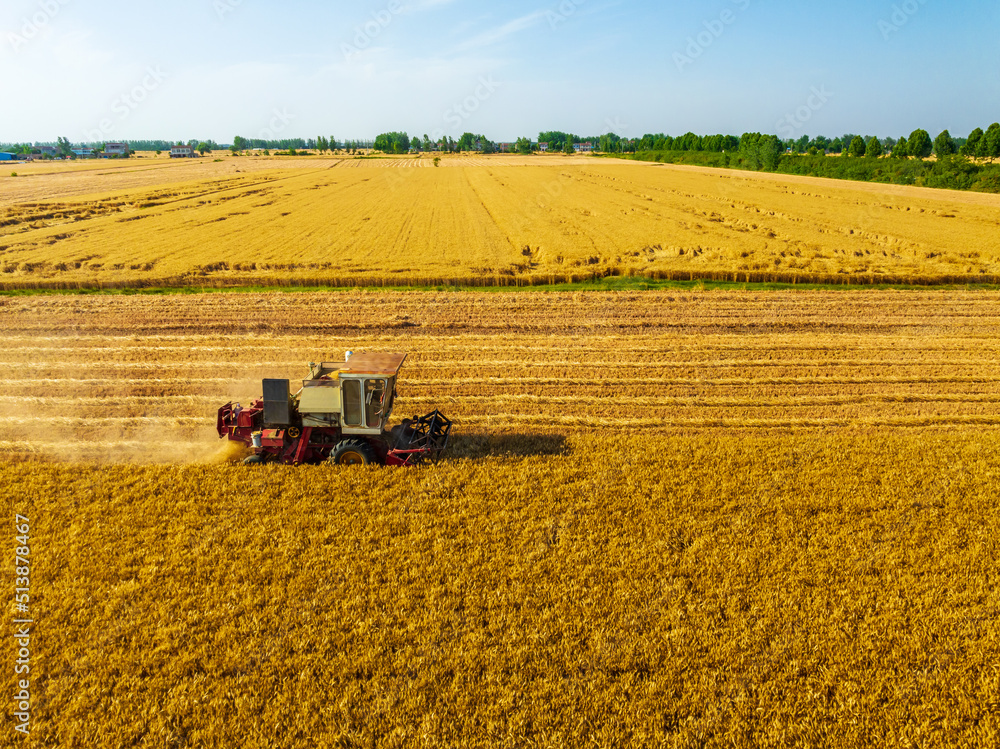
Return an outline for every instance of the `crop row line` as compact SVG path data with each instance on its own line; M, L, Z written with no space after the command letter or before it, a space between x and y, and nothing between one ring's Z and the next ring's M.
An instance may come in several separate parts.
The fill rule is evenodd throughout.
M609 347L567 345L557 346L531 346L508 344L501 346L476 344L473 352L469 352L469 342L461 345L420 348L410 351L408 362L424 365L425 361L467 363L480 361L483 355L494 352L510 354L514 347L517 351L566 356L571 354L580 357L590 354L608 355ZM708 353L729 352L744 354L749 351L796 353L886 352L885 345L848 345L846 341L836 346L801 345L769 345L765 342L749 342L739 345L717 345L679 346L673 345L655 346L619 345L614 351L631 355L644 354L691 354L701 351ZM90 358L99 354L115 354L127 359L130 351L146 356L153 352L171 352L216 354L221 352L231 356L234 351L233 343L223 346L197 346L183 345L161 346L91 346L83 338L77 346L34 346L26 339L23 346L13 346L5 339L7 352L22 351L36 360L40 355L84 353ZM900 346L900 339L894 339L893 353L898 355L905 352L924 359L929 352L945 355L972 349L987 359L1000 355L1000 347L987 345L981 338L964 339L966 346L944 346L922 345L915 339L912 346ZM288 355L300 350L303 358L295 359L295 364L303 364L309 357L316 358L316 349L311 344L259 345L246 346L247 353L256 356L264 352L278 352ZM465 353L465 357L450 360L427 358L456 352ZM432 340L413 337L404 342L411 347L420 340ZM351 345L358 347L359 341L352 341Z
M963 425L1000 426L1000 415L940 415L857 419L844 417L764 418L730 418L724 417L677 419L649 417L619 417L615 418L583 415L498 413L486 415L467 415L452 419L457 426L482 426L506 428L514 426L550 427L555 426L602 428L696 428L713 427L740 428L853 427L905 427ZM68 426L80 425L95 426L110 424L120 426L161 426L167 421L178 427L205 424L205 419L192 417L105 417L98 419L89 419L82 417L58 417L51 419L27 417L7 419L6 423L21 426L40 423ZM28 440L20 441L0 441L0 446L37 447L43 443ZM91 439L81 436L80 442L91 443ZM136 445L149 444L137 440ZM172 440L170 445L176 448L177 444Z
M958 393L954 394L886 393L854 396L795 396L762 398L674 397L630 397L625 405L647 407L670 406L711 408L755 408L778 407L833 406L900 403L1000 403L1000 394ZM459 404L520 403L540 405L608 405L606 396L576 396L540 395L525 393L493 395L412 395L400 396L396 403L407 404L432 404L436 403ZM221 396L203 395L169 395L165 396L126 396L123 402L118 396L88 397L0 396L0 402L16 405L67 406L99 406L105 408L126 407L132 404L169 402L221 404Z
M640 368L693 368L716 369L740 367L755 368L800 367L926 367L938 364L950 367L967 366L995 366L995 357L984 357L980 359L966 359L944 358L929 361L926 357L912 360L848 359L827 359L823 360L801 359L729 359L711 360L649 361L627 360L623 361L531 360L490 360L484 359L456 360L431 360L415 362L409 368L418 370L435 369L467 368L471 365L480 368L498 367L513 368L571 367L579 369ZM305 366L302 360L255 360L251 362L227 361L189 361L179 362L149 361L69 361L0 362L0 368L19 370L62 368L71 366L80 369L111 367L118 369L152 370L173 369L205 369L261 367L290 368Z
M411 335L351 336L337 339L337 350L371 346L429 343L428 351L451 350L468 352L470 344L477 344L477 350L560 351L606 353L610 350L661 352L666 351L790 351L885 350L885 344L871 344L871 335L829 334L831 346L815 343L824 334L806 333L753 335L723 334L714 337L733 341L708 342L700 335L644 335L635 339L624 338L620 335L587 335L588 345L576 345L573 335L553 333L507 333L502 347L494 343L496 337L474 333L465 333L458 335ZM210 349L232 352L235 348L250 347L256 350L290 351L296 347L311 352L330 348L330 337L326 335L269 335L236 333L228 337L217 334L166 334L90 335L73 330L72 340L76 345L51 347L52 351L133 350L141 352L156 350L199 350L198 345L166 346L149 345L153 341L212 342ZM892 347L924 351L954 351L967 347L990 352L1000 351L993 337L946 335L947 344L936 344L925 336L892 336ZM45 342L65 343L69 335L47 336L8 333L4 337L5 348L12 349L23 347L32 351L51 350L38 344ZM521 345L522 340L537 341L552 340L555 345ZM104 344L110 341L122 341L132 345L120 346L94 346L93 342ZM790 337L802 338L803 345L787 344ZM282 343L269 346L262 343L270 338ZM593 341L606 341L609 345L593 345ZM693 341L691 345L678 345L685 340ZM634 346L633 341L642 341L643 346ZM424 353L418 350L413 352L416 357ZM444 341L457 341L452 346ZM653 345L660 340L664 345Z
M725 378L707 379L695 377L687 378L551 378L526 376L522 377L483 377L456 379L407 379L406 384L412 386L448 386L479 385L505 386L548 385L598 386L615 385L749 386L776 385L858 385L881 384L973 384L990 385L1000 383L1000 377L820 377L751 378ZM183 385L233 383L241 380L230 377L200 378L126 378L84 379L68 378L4 379L5 386L70 384L78 386L116 386L162 384ZM250 381L256 378L246 377L241 381Z

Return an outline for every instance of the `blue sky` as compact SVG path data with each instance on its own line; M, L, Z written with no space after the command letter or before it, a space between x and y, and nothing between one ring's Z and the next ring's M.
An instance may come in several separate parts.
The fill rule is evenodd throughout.
M789 137L850 132L898 137L917 128L963 136L1000 118L1000 5L994 0L847 0L823 4L788 0L697 0L689 2L630 2L626 0L517 0L501 4L456 0L380 0L356 2L301 0L175 0L164 2L111 0L4 0L0 20L0 68L5 92L0 98L0 141L51 140L62 134L74 141L138 138L210 138L227 143L235 136L367 138L386 130L457 137L466 130L504 141L554 128L588 136L614 130L618 135L767 132Z

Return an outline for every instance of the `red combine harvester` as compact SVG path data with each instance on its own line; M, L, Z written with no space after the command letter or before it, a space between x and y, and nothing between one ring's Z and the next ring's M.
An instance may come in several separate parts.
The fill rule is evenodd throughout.
M395 384L406 353L347 353L344 362L309 364L309 378L302 380L302 388L293 394L287 379L263 379L263 397L244 409L239 403L228 403L218 410L217 429L219 436L250 446L255 453L244 460L245 464L280 463L293 465L329 462L341 465L368 464L374 463L393 466L410 466L429 458L436 462L448 443L452 423L436 410L424 416L406 420L387 431L396 393Z

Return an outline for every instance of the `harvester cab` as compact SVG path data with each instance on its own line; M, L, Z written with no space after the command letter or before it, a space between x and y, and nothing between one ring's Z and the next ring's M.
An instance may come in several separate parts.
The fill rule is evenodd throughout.
M308 375L294 393L290 379L265 379L262 383L263 397L246 408L231 402L219 409L217 423L218 436L243 443L255 450L245 463L279 462L289 464L314 463L412 465L429 458L436 461L447 446L452 423L437 410L423 416L405 420L391 429L387 428L394 406L397 376L407 354L396 353L347 353L343 362L310 363Z

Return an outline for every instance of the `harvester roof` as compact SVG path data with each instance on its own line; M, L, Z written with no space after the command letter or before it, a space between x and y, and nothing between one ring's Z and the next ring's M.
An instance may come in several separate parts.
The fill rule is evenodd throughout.
M396 376L407 355L403 353L390 353L360 352L350 356L348 360L343 362L322 362L322 376L331 375L335 373L352 374L367 374L385 376Z

